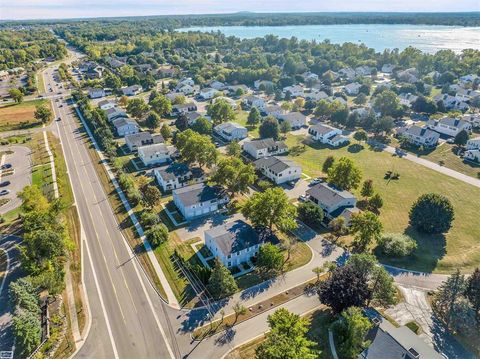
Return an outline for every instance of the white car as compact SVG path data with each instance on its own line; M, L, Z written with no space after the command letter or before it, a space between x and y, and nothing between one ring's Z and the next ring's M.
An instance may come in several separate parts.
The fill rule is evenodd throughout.
M6 195L10 193L10 190L6 189L0 191L0 196L2 196Z

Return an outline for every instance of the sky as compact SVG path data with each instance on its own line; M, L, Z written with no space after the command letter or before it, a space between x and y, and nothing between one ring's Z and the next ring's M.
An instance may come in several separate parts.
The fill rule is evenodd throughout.
M340 1L322 0L300 0L293 2L289 0L241 0L237 1L225 0L95 0L0 0L0 19L40 19L127 16L161 15L182 14L199 14L228 13L242 11L270 12L359 11L391 11L422 12L426 11L435 12L457 12L480 11L480 0L344 0Z

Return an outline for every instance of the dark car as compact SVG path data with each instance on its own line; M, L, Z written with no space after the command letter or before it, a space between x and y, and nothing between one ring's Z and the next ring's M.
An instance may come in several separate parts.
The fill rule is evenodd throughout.
M0 187L5 187L9 185L10 185L11 182L9 181L5 181L0 183Z
M3 165L0 167L1 170L4 170L12 168L12 165L8 163Z
M10 190L6 189L5 190L1 190L0 192L0 196L2 196L6 195L10 193Z

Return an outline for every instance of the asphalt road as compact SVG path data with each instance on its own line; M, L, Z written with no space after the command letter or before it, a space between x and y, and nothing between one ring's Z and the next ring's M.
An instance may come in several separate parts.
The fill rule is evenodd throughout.
M5 187L1 187L0 190L7 189L11 191L10 193L1 197L0 198L6 198L11 200L0 208L0 214L6 213L20 206L21 200L17 197L17 193L21 191L26 186L30 184L32 180L32 165L30 156L31 152L28 147L20 146L0 146L0 152L13 151L12 153L5 155L4 162L6 164L11 164L15 172L11 175L6 176L0 175L0 182L10 181L9 185ZM0 156L0 163L1 161L1 154Z
M82 226L82 240L84 279L92 320L88 337L76 356L80 358L169 358L178 357L174 339L169 333L163 312L163 303L148 281L139 264L132 254L120 230L87 150L90 144L86 135L74 117L70 106L58 107L63 102L52 102L54 106L55 118L61 117L61 121L55 121L52 128L60 136ZM55 86L52 76L53 69L49 68L45 71L46 83Z

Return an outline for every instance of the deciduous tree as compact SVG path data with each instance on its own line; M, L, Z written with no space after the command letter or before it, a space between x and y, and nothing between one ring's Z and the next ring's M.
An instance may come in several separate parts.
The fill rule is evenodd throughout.
M360 170L349 157L343 157L336 161L328 170L328 182L332 185L336 187L341 190L349 190L353 188L357 188L361 179L362 174Z
M410 216L410 224L418 230L427 233L443 233L448 231L451 227L454 217L454 210L452 205L448 198L442 195L433 193L430 193L421 195L413 205L410 211L409 218Z

